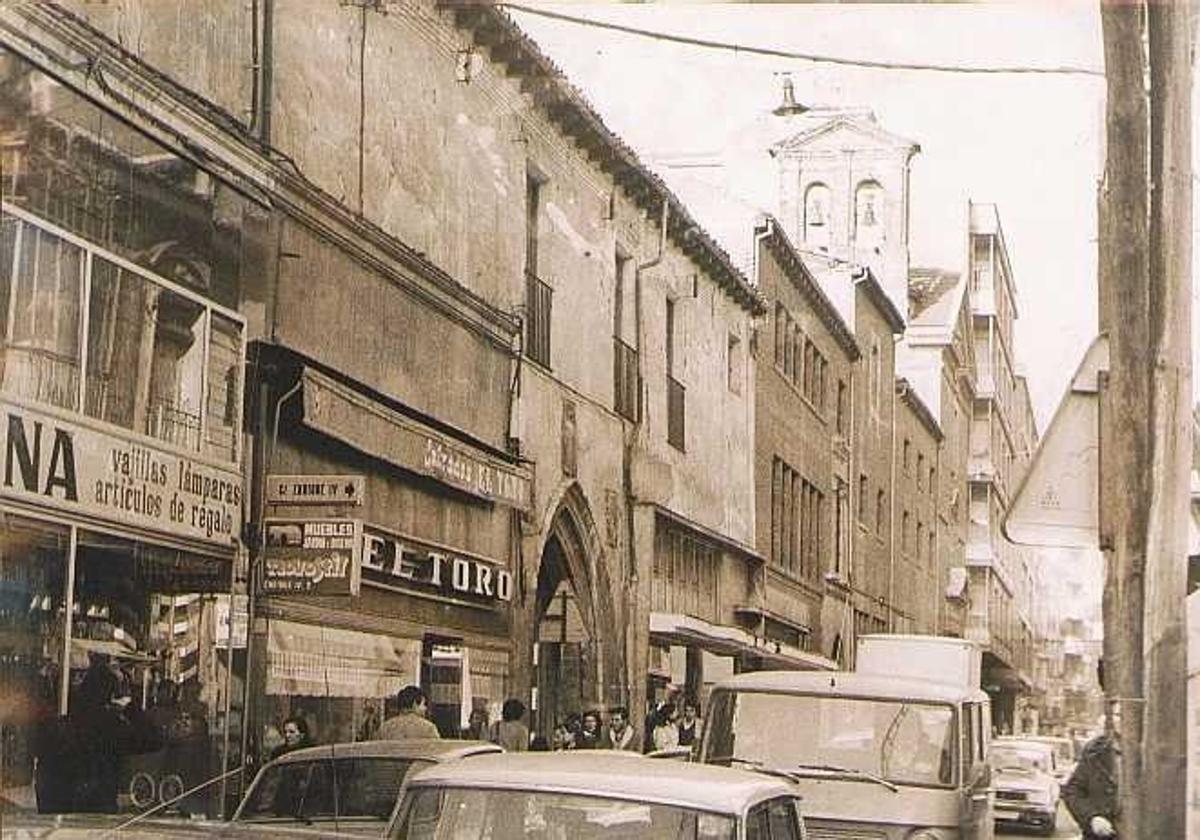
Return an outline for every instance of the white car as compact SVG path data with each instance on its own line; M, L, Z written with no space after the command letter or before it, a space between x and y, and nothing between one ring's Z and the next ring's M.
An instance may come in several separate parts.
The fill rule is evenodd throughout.
M435 765L409 778L399 811L387 836L396 840L526 840L742 840L769 837L773 840L806 840L799 790L789 779L776 775L601 751L570 751L553 753L519 753L477 756L470 760Z
M1037 741L1005 738L998 738L992 742L988 758L993 773L992 781L995 792L995 821L999 824L1012 824L1035 829L1048 836L1054 834L1060 793L1059 783L1054 774L1055 758L1053 745Z

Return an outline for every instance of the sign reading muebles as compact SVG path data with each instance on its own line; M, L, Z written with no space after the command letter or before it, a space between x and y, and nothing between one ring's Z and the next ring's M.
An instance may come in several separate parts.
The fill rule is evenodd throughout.
M479 606L496 606L512 601L513 579L511 572L492 561L366 525L363 533L362 576L366 584L412 593L445 597Z
M359 591L359 563L362 529L359 520L334 518L316 519L269 519L265 521L266 541L263 557L261 589L264 593L333 596L357 595Z
M90 518L228 546L240 537L242 518L242 478L234 465L223 467L182 454L139 437L125 436L95 427L89 422L70 421L40 410L5 401L0 403L4 440L4 469L0 495Z

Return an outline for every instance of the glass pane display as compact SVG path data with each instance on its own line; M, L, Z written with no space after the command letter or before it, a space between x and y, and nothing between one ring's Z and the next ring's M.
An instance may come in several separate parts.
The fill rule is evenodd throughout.
M194 451L200 447L200 420L207 317L204 306L98 256L93 258L89 320L86 414Z
M92 671L104 667L116 675L115 694L123 716L136 730L153 730L159 739L127 744L114 771L117 808L142 809L170 798L221 773L225 692L229 690L230 651L218 649L215 643L221 593L229 591L230 561L82 531L77 551L70 660L72 714L81 713L89 698L85 685ZM177 807L187 813L213 813L219 786L212 786L182 801Z
M242 371L241 366L242 344L242 326L219 313L212 313L207 382L206 454L227 460L236 460L241 421Z
M0 695L0 785L6 805L33 810L37 805L35 787L35 764L41 740L58 715L62 656L64 647L65 585L69 543L68 529L0 512L0 686L4 687Z
M83 287L83 250L50 232L14 219L5 219L3 234L0 238L0 260L5 266L3 299L6 305L0 316L5 319L3 354L3 389L5 393L67 409L77 409L80 368L80 330Z

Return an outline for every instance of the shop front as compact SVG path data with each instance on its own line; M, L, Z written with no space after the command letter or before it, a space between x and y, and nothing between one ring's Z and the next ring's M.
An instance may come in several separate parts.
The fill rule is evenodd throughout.
M47 749L45 730L78 710L82 678L93 668L112 671L131 712L142 711L163 736L160 750L126 758L118 782L118 808L143 808L212 781L175 805L191 813L216 812L224 767L236 765L245 659L244 600L235 581L243 549L242 408L245 322L238 314L245 274L259 271L253 256L264 211L245 196L7 49L0 49L0 195L0 418L4 463L0 497L0 795L13 803L37 807L36 766Z
M371 739L382 721L396 712L395 696L404 685L421 685L430 699L430 716L444 737L461 737L481 720L495 721L509 692L510 614L517 590L511 559L514 513L529 503L530 476L498 453L429 424L349 380L286 351L278 351L277 367L288 372L279 393L297 388L285 416L264 492L265 541L258 566L258 609L254 635L261 657L261 700L256 711L257 755L265 760L280 746L283 721L300 717L315 744Z

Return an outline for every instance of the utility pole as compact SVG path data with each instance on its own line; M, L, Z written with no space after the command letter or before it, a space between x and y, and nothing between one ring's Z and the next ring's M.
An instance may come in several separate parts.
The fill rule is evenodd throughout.
M1191 454L1190 312L1191 234L1191 7L1183 2L1102 3L1103 33L1107 81L1106 162L1099 200L1100 250L1099 279L1100 326L1110 339L1110 375L1100 394L1100 542L1107 565L1104 601L1106 695L1110 711L1119 711L1121 759L1119 835L1123 838L1183 838L1185 831L1186 710L1184 609Z

